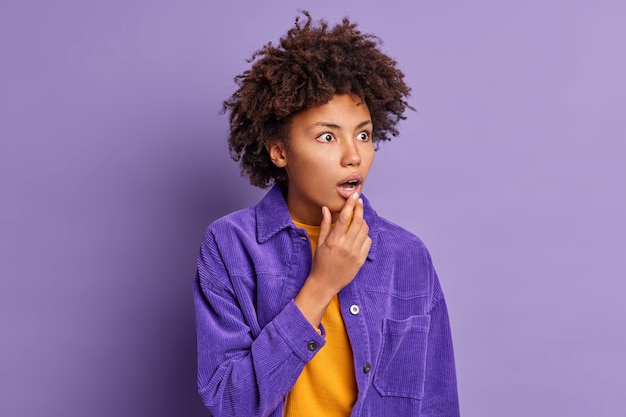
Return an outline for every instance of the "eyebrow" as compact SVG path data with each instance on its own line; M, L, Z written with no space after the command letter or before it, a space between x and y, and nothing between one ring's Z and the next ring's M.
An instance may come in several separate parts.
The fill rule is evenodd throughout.
M338 129L342 128L338 125L333 123L321 122L317 122L313 124L306 130L310 130L316 127L323 127L331 129ZM367 120L360 123L356 126L356 129L360 129L368 125L372 124L371 120Z

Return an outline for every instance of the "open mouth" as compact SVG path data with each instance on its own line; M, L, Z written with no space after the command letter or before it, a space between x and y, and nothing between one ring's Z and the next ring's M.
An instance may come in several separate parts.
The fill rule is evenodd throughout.
M354 192L360 193L362 186L362 180L360 176L356 175L351 175L353 176L347 177L345 181L337 185L337 189L339 193L342 197L348 199Z
M356 180L350 180L343 183L338 186L341 188L347 191L352 191L356 189L359 184L359 181L355 179Z

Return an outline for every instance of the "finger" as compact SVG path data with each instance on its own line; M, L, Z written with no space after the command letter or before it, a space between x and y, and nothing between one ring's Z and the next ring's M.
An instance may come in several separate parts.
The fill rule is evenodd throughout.
M359 197L358 193L355 192L347 199L342 209L339 214L335 229L344 232L346 231L347 227L350 223L354 210L356 204Z
M370 237L368 236L363 243L360 254L361 254L361 260L362 258L364 263L368 255L371 247L372 241Z
M362 198L358 198L357 204L356 204L353 217L359 219L363 219L364 207L363 208L364 203Z
M330 211L327 206L322 206L322 221L320 227L320 232L318 240L318 245L320 246L324 243L330 232L332 220L331 216Z
M363 201L360 197L356 203L352 216L350 220L350 224L346 227L345 234L355 238L358 236L359 232L364 226L367 227L366 223L363 219L363 211L364 213L363 205Z

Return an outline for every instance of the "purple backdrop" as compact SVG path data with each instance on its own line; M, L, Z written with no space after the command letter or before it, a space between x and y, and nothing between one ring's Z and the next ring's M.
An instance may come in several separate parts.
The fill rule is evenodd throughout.
M430 248L447 295L455 342L462 409L464 417L581 416L626 416L625 303L619 301L626 288L624 163L626 114L626 6L623 1L460 1L372 2L240 1L238 6L203 1L23 2L3 0L0 4L0 416L206 416L195 390L195 351L192 287L197 249L204 227L219 216L256 201L263 194L239 178L237 166L229 160L225 143L227 120L219 114L221 101L233 91L232 77L246 68L245 58L266 41L275 40L290 27L299 7L335 22L346 14L385 41L384 50L398 59L413 89L413 104L417 109L401 127L401 137L380 150L365 191L380 213L420 235Z

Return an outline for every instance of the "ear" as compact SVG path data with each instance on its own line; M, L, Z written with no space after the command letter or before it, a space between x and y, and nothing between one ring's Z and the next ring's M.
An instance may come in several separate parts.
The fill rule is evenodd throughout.
M279 140L275 140L267 143L266 145L266 149L272 161L277 167L282 168L287 167L287 159L286 150L283 142Z

